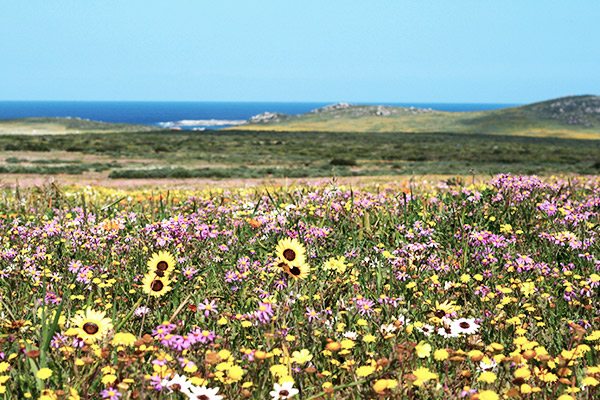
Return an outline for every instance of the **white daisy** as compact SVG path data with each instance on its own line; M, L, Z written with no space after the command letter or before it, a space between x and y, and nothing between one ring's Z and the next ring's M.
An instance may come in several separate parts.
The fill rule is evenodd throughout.
M474 319L459 318L461 319L456 320L451 323L451 328L452 332L456 332L459 334L470 335L475 334L478 330L480 326L476 323Z
M294 382L286 382L282 385L275 383L274 386L274 390L270 392L271 397L272 395L272 400L281 400L288 399L299 393L298 389L293 388Z
M446 328L443 327L438 329L437 333L441 336L445 338L452 338L457 337L460 335L459 334L452 331L451 327L448 327Z
M428 324L423 324L422 326L418 327L416 327L417 330L422 333L426 336L430 336L435 330L433 326Z
M192 399L207 400L222 400L223 396L217 394L219 387L211 389L204 386L199 387L195 386L192 389L193 397L189 397Z
M348 331L346 332L345 332L343 336L347 339L356 340L358 336L358 334L356 332Z
M181 376L176 374L170 379L166 379L166 378L161 381L161 385L169 390L170 393L175 392L179 392L185 395L189 398L193 398L192 395L191 389L193 385L185 376Z

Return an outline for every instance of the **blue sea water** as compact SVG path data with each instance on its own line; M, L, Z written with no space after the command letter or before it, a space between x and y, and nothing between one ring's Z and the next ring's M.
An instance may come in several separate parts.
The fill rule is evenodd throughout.
M278 112L288 114L301 114L332 104L321 102L133 102L89 101L0 101L0 119L35 117L68 117L107 122L139 124L191 130L215 129L234 126L240 124L253 116L266 112ZM464 103L377 103L377 105L385 105L405 107L430 108L436 110L457 112L488 110L516 106L514 104Z

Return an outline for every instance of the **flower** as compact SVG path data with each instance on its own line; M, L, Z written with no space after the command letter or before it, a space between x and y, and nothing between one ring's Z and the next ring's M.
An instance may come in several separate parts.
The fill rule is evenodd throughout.
M477 380L480 381L482 381L488 383L493 383L497 378L496 374L490 371L485 371L487 372L484 372L479 376Z
M447 359L449 356L449 352L445 349L439 349L434 352L434 356L435 360L439 361L443 361Z
M190 399L214 400L222 400L223 396L217 394L219 388L217 387L212 389L205 386L198 387L192 386L191 390L192 396L190 396Z
M307 264L303 264L299 265L294 265L287 267L289 268L284 268L284 271L295 280L303 280L307 277L310 271L310 266Z
M152 273L147 273L144 277L142 281L143 289L145 293L153 297L161 297L165 294L171 290L170 281L167 277L161 278Z
M273 391L269 392L272 397L272 400L281 400L288 399L299 393L298 389L293 388L294 382L287 381L280 385L276 382L274 385Z
M275 249L277 257L282 261L286 262L289 266L299 266L305 263L305 248L299 243L297 239L291 239L287 238L279 241Z
M461 319L456 320L451 323L451 331L456 332L460 334L471 335L476 333L479 329L479 325L475 323L474 319L459 318Z
M365 377L371 374L375 371L375 368L372 366L360 366L356 371L356 375L359 377Z
M77 336L89 344L94 342L104 337L113 327L112 322L110 318L105 318L105 312L97 312L89 308L85 310L80 310L71 320L71 326L76 329Z
M426 343L422 340L415 348L416 353L419 358L425 358L430 356L431 350L432 349L430 344Z
M346 271L347 265L345 262L345 257L340 255L337 259L333 257L331 258L324 264L323 269L327 271L329 270L333 270L337 272L338 274L342 274Z
M46 367L38 370L37 375L38 378L42 380L45 380L52 376L53 373L51 369Z
M112 341L112 346L116 346L120 345L129 346L133 345L136 340L136 338L133 334L126 332L122 332L115 334L115 335Z
M149 274L153 276L162 277L168 278L170 274L174 271L176 262L173 256L169 252L165 251L161 251L158 253L153 253L152 257L147 263L149 270Z
M307 349L303 349L299 352L295 350L292 354L292 361L297 362L295 363L303 364L312 360L313 357Z
M416 386L420 386L427 381L433 379L437 379L438 375L429 371L429 369L425 367L421 367L413 371L413 374L418 378L412 383Z
M398 384L399 383L395 380L389 379L380 379L375 382L375 383L373 387L374 391L378 394L382 394L387 389L391 389L397 386Z
M118 400L122 395L121 393L111 387L109 387L100 393L104 399L114 400Z
M486 391L479 392L478 400L499 400L499 398L500 398L498 394L494 392L489 390L484 390Z
M204 303L200 303L197 308L202 311L203 309L205 317L209 316L211 312L216 313L217 313L217 307L214 299L210 301L210 304L207 298L206 300L205 298Z

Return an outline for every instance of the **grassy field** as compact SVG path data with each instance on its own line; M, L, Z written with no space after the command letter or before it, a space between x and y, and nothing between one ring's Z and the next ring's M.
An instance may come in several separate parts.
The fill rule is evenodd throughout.
M86 132L117 132L148 131L155 130L154 127L139 125L107 123L76 118L61 118L38 117L34 118L10 119L0 120L0 135L46 135L69 134L78 134Z
M156 190L115 190L102 187L76 189L54 185L1 191L0 326L0 398L69 399L327 399L445 399L496 400L504 398L543 399L597 399L600 381L599 256L598 238L600 181L597 176L542 179L532 176L500 175L476 184L455 179L445 182L342 186L335 179L318 186L263 187L254 189Z
M344 133L225 131L188 132L163 130L152 132L90 133L76 135L0 135L0 149L4 157L0 169L5 181L15 174L77 174L86 179L92 176L99 179L169 179L192 178L224 179L237 178L364 176L438 174L465 174L490 175L502 172L548 174L563 172L594 174L600 172L600 141L567 139L442 133Z

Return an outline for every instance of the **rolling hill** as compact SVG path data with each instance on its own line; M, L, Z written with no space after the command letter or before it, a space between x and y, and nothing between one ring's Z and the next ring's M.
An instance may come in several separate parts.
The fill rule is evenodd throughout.
M441 132L529 136L586 139L600 139L600 97L590 95L565 97L516 107L488 111L466 112L445 112L429 109L365 105L356 105L341 103L328 106L300 115L289 115L277 113L266 113L251 118L246 124L229 129L241 130L292 131L349 132Z
M65 134L92 133L111 132L129 132L152 131L160 129L152 126L102 122L76 118L35 117L35 118L8 119L0 120L0 135L12 134L23 135L42 135Z

